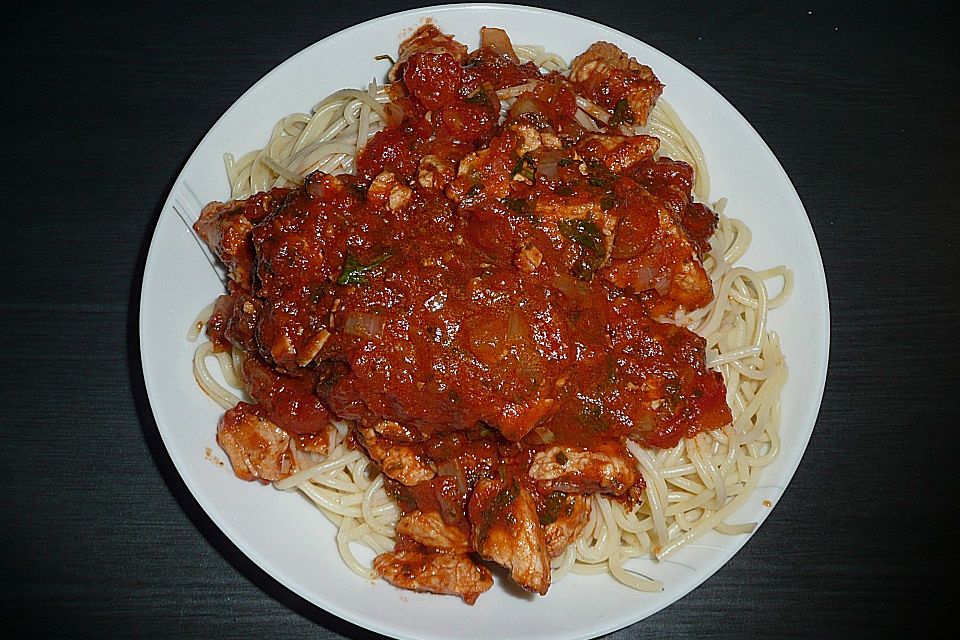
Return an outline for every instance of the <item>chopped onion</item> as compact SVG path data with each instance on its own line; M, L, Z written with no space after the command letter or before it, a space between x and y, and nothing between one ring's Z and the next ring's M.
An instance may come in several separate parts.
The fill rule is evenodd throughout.
M585 307L590 307L589 289L585 283L566 273L559 273L554 277L553 282L554 286L570 299L579 302Z
M344 326L344 333L368 339L379 340L383 337L384 323L383 318L375 314L351 312L347 314Z
M634 286L635 290L641 291L653 288L655 278L657 271L652 267L640 265L635 271Z
M550 444L554 442L556 437L554 433L550 429L543 427L536 427L534 430L539 437L541 441L545 444Z
M445 476L452 476L457 482L458 488L465 493L468 491L468 483L463 469L454 461L446 461L437 468L438 475Z
M481 47L488 47L495 53L506 56L516 64L521 63L506 32L503 29L482 27L480 31L481 37Z
M558 170L558 163L565 156L562 150L550 150L537 155L537 168L540 175L550 179L556 178Z
M513 342L523 338L523 324L518 314L515 310L511 310L508 317L508 323L506 337L508 342Z
M669 275L664 275L657 279L655 284L655 288L660 295L666 295L669 290L671 281Z
M510 109L510 117L513 118L525 113L540 113L540 108L536 102L531 98L527 96L524 96L517 99Z
M403 107L391 101L384 105L385 121L388 126L400 124L403 121L405 114Z

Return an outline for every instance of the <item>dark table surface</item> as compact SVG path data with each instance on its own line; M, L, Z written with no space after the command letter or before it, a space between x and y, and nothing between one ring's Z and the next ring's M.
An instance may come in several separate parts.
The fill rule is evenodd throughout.
M0 466L5 475L0 532L0 624L36 635L198 637L366 637L364 632L325 613L281 587L237 551L213 526L183 487L164 452L143 390L135 322L145 251L167 190L195 145L232 101L268 70L312 42L357 22L412 6L410 2L288 2L280 3L126 3L109 6L22 4L4 9L3 32L3 224L0 230L2 332ZM652 3L612 1L555 3L556 8L616 27L667 53L718 89L758 130L791 176L817 234L831 292L832 346L827 386L815 432L796 476L767 523L723 569L678 603L612 637L900 636L947 630L958 556L951 519L958 506L958 310L960 75L956 10L921 2L884 7L808 0L803 2Z

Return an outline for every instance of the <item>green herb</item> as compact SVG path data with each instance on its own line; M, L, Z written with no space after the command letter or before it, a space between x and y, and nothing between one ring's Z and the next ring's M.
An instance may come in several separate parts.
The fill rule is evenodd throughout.
M592 176L587 179L589 185L597 187L607 187L607 181L602 178L594 176Z
M561 233L579 245L580 249L580 255L578 261L574 264L573 273L578 279L588 281L592 279L594 271L601 266L605 257L601 231L592 221L571 219L562 221L557 225Z
M560 492L553 492L547 496L544 502L543 512L539 517L540 525L545 526L554 523L560 516L564 512L569 511L568 501L567 496Z
M509 485L498 493L492 502L492 506L490 512L494 514L498 513L513 503L519 494L519 486L516 480L510 480Z
M499 468L499 476L502 482L508 483L506 487L499 492L489 503L489 507L484 513L479 527L475 530L477 539L481 541L485 540L489 534L491 528L496 520L509 520L510 514L509 513L501 515L504 510L512 504L519 495L520 487L515 479L508 479L502 466Z
M313 285L309 287L310 297L311 302L315 304L319 303L325 293L326 287L323 283L318 285Z
M681 404L682 400L680 383L677 381L669 381L664 385L663 392L664 394L662 398L665 407L668 411L673 412Z
M491 104L489 96L485 89L482 87L466 98L465 102L472 104L491 106Z
M535 180L536 170L536 164L529 156L525 155L519 158L511 174L511 178L517 176L518 174L532 182Z
M505 197L500 200L507 208L518 214L525 214L529 212L529 205L528 201L522 198L517 198Z
M394 59L389 55L385 54L381 54L374 57L376 61L386 60L390 62L392 66L396 64L396 63Z
M378 267L393 255L392 253L384 253L379 256L372 262L366 265L362 263L353 255L347 252L342 273L336 282L340 285L361 285L365 283L365 277L372 274Z
M558 223L558 227L562 234L591 252L598 253L602 253L603 249L602 242L602 233L595 223L589 220L571 219L567 219Z
M633 112L626 98L623 98L617 102L614 109L613 116L610 121L610 125L625 124L633 124L635 119Z
M571 158L565 157L558 160L557 165L561 167L569 166L570 165L574 163L574 160Z
M601 198L600 202L601 210L605 212L612 208L615 204L615 200L613 196L609 195L606 195Z

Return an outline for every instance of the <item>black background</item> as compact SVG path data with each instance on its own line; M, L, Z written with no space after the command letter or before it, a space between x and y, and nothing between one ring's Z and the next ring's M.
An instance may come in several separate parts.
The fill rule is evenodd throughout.
M224 539L186 492L163 450L143 391L135 319L147 243L169 187L199 139L233 101L264 73L317 39L364 20L416 5L405 2L287 2L277 3L16 4L0 22L4 90L0 307L2 321L0 437L0 627L37 635L94 636L341 638L370 635L315 608L271 580ZM828 279L832 319L831 365L818 424L797 474L771 517L740 553L704 585L667 609L609 638L913 636L947 631L958 610L949 593L957 578L958 437L958 307L960 76L956 9L922 2L892 5L800 1L699 3L618 1L558 2L549 6L617 27L675 58L720 91L758 130L791 176L817 234Z

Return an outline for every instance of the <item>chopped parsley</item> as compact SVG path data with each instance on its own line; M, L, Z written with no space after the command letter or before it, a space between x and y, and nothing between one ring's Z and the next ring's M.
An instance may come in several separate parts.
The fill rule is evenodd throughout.
M601 266L605 257L601 231L592 221L586 220L569 219L561 221L558 225L560 232L579 246L580 250L580 255L574 266L573 273L578 279L588 281L592 279L594 271Z
M365 283L365 277L375 272L375 270L394 254L388 252L380 255L369 264L363 264L353 255L348 251L346 255L343 270L336 282L340 285L361 285Z
M520 214L525 214L529 212L529 202L522 198L505 197L500 200L505 206L515 213Z
M592 176L587 179L589 185L596 187L607 187L607 181L602 178L596 176Z
M481 87L465 99L465 102L472 104L490 106L491 103L489 95L485 89Z
M539 517L540 525L545 526L554 523L561 515L568 516L573 512L570 504L566 495L560 492L555 491L548 495L544 502L543 511Z
M634 114L626 98L623 98L618 101L614 107L613 116L610 121L610 125L625 124L633 124L635 120Z
M518 159L511 174L511 178L519 175L525 178L531 182L535 181L536 171L536 164L527 154Z

